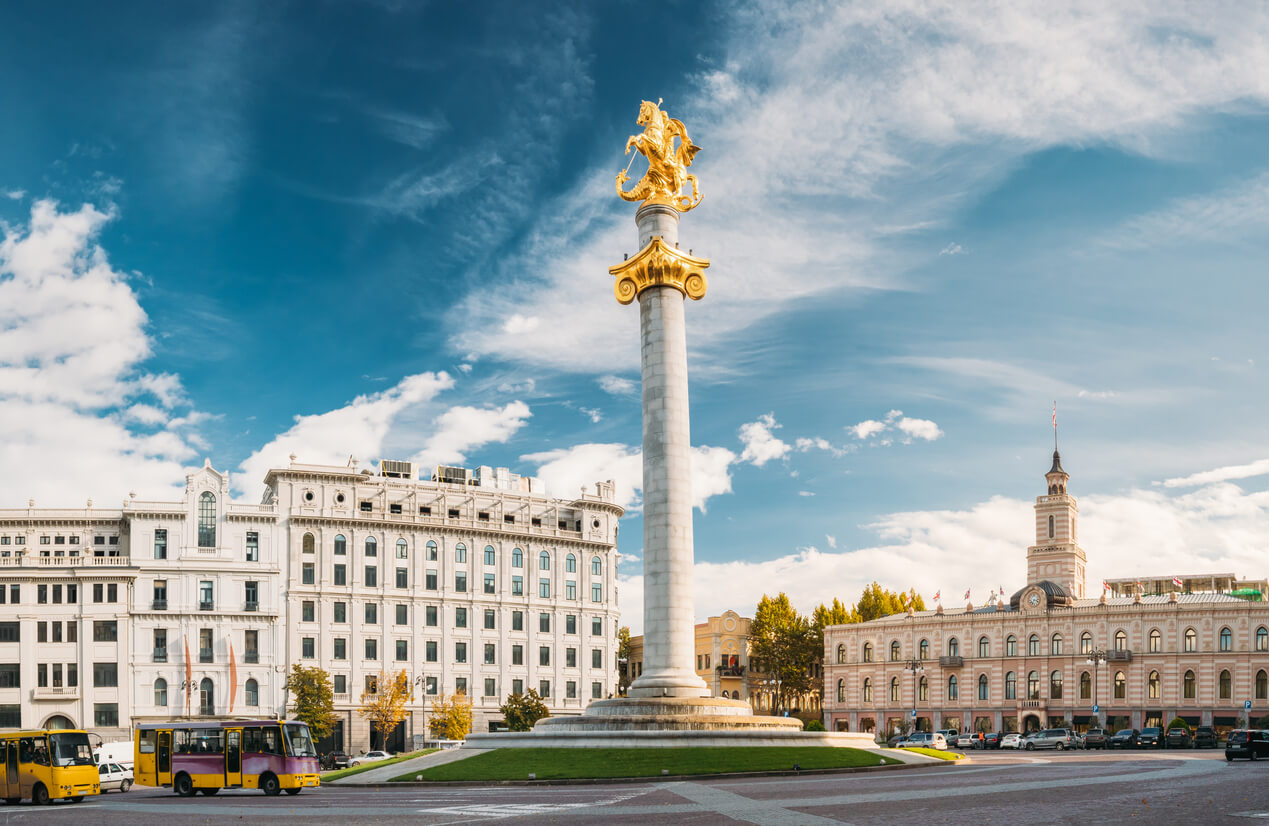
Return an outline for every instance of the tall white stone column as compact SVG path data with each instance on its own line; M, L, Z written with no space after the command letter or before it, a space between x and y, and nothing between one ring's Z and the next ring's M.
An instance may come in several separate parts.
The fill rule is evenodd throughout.
M640 311L643 434L644 618L643 672L629 687L630 697L709 697L709 689L694 669L695 646L693 584L694 551L692 518L691 455L684 294L681 284L645 285L638 293ZM676 247L679 213L666 204L645 204L636 214L641 251L657 235L666 247Z

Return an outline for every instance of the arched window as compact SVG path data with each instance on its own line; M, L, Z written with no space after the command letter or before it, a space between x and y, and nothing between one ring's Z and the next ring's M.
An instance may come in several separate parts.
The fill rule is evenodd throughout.
M978 641L978 657L982 658L986 658L990 656L990 643L987 636L981 636Z
M1040 699L1040 683L1038 671L1032 671L1028 673L1027 682L1027 699L1036 700Z
M954 637L949 639L948 644L948 656L959 656L959 644L957 638Z
M367 557L377 557L377 542L376 538L372 536L368 536L364 543L364 555ZM429 542L430 554L429 558L435 559L435 542Z
M1269 699L1269 676L1264 669L1257 672L1255 679L1255 699L1262 700Z
M167 689L167 681L163 678L157 678L154 683L154 705L161 708L168 706Z
M1161 652L1161 632L1157 629L1152 629L1149 634L1148 639L1148 651L1151 653L1157 653Z
M310 533L305 533L302 539L302 553L306 554L315 553L315 539L314 535Z
M340 534L334 538L334 555L346 555L346 539L344 535Z
M948 679L947 688L947 700L958 700L958 683L956 675L950 675Z
M989 700L989 686L986 674L980 674L978 681L978 691L977 698L981 701Z
M918 697L920 701L924 702L928 701L929 686L927 678L923 674L918 681Z
M1086 655L1091 653L1093 645L1091 632L1085 631L1081 633L1080 640L1080 653Z
M900 689L898 676L891 678L890 685L890 703L898 703L900 700Z
M599 556L594 556L591 561L591 574L594 576L598 576L602 575L602 562Z
M1038 634L1031 634L1028 639L1028 656L1039 656L1040 650Z
M1060 671L1053 671L1050 676L1050 699L1062 699L1063 677Z
M198 547L203 548L216 547L216 497L210 492L205 491L200 496L198 514Z
M873 661L873 648L871 642L866 642L863 647L863 662L869 663Z
M837 663L842 664L846 663L846 649L844 644L839 644L837 648Z
M1080 699L1084 700L1091 699L1092 687L1092 681L1089 673L1086 671L1081 673L1080 680Z
M524 563L523 560L523 551L517 547L512 550L512 568L523 568Z
M496 551L492 545L487 545L484 550L484 565L488 566L492 566L496 565Z
M1184 675L1183 682L1183 696L1187 699L1196 699L1196 679L1193 670L1187 670Z
M203 678L200 683L199 687L200 707L199 715L209 716L215 714L214 691L214 686L211 678Z
M1232 650L1232 633L1231 629L1227 627L1223 627L1219 633L1219 650L1223 652L1227 652Z
M1016 699L1017 691L1016 685L1017 681L1016 674L1012 671L1008 671L1005 676L1005 699L1010 700Z
M895 639L890 645L890 660L893 662L899 660L901 651L900 643Z
M1219 697L1222 699L1230 699L1232 695L1231 675L1228 670L1222 670L1219 676L1218 689L1219 687Z
M1257 629L1255 636L1255 650L1259 652L1269 651L1269 630L1262 626Z
M1013 634L1007 636L1005 646L1005 655L1011 657L1017 655L1017 639Z
M1121 629L1116 632L1114 638L1114 649L1117 651L1122 651L1127 650L1127 637L1126 633Z
M1126 699L1126 681L1124 672L1118 670L1114 677L1114 699Z
M1158 671L1151 671L1148 677L1148 699L1160 699L1160 676Z
M459 542L455 546L455 559L456 563L467 563L467 549L464 543Z
M551 566L550 563L550 554L546 551L542 551L539 555L539 566L541 571L549 571Z
M399 538L396 543L396 559L408 559L408 542L403 538Z
M722 698L725 699L729 699L729 692L725 689L722 693Z
M1051 638L1051 647L1050 656L1061 656L1063 653L1063 639L1061 633L1054 633Z
M1055 538L1055 518L1052 514L1048 518L1048 538Z
M837 682L837 702L840 704L845 702L845 684L844 679L839 679Z
M1184 633L1183 642L1183 652L1195 652L1197 649L1197 635L1195 629L1188 627Z
M245 705L249 707L259 707L258 684L255 679L248 679L245 684Z
M920 640L918 648L919 652L919 659L924 660L929 658L930 646L927 639Z
M873 702L871 678L865 678L862 687L863 703L869 703Z
M571 573L576 572L576 556L570 552L566 557L566 572Z

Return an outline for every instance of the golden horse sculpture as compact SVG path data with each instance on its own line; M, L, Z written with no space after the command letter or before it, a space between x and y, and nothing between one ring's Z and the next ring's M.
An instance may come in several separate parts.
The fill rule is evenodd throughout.
M625 154L629 154L632 146L647 158L650 168L631 191L623 191L622 186L628 179L628 168L616 176L616 190L623 200L667 204L682 212L689 211L700 203L702 196L699 191L697 177L686 172L700 148L692 143L682 122L669 117L660 107L660 100L655 104L648 100L641 103L637 124L645 127L643 134L628 137ZM691 196L679 194L686 184L691 184Z

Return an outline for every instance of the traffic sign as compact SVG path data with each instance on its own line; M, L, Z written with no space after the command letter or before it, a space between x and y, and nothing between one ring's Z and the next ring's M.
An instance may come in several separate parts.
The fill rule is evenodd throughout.
M1099 713L1100 707L1100 706L1095 704L1092 709L1093 714L1095 714Z
M916 718L917 716L917 710L913 709L911 713L911 717Z
M1248 700L1244 702L1244 710L1250 710L1252 705L1251 701L1249 700Z

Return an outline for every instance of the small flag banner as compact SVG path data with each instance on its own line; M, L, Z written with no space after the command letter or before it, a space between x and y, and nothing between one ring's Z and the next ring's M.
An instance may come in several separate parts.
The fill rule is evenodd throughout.
M1174 577L1172 581L1175 586L1179 588L1183 586L1183 580L1179 577Z

